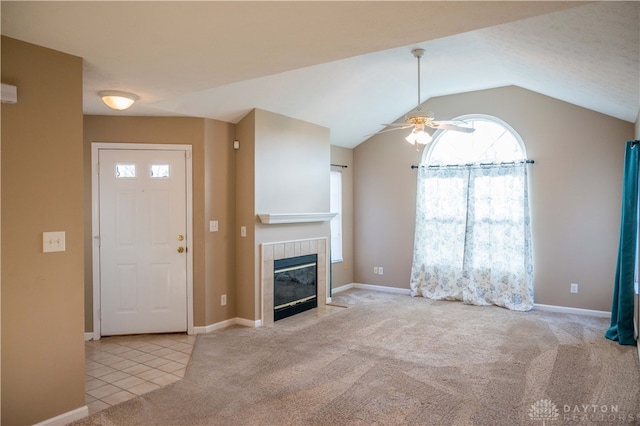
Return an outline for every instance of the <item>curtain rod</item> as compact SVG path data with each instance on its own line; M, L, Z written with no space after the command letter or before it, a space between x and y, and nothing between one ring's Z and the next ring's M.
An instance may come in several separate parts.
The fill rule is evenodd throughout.
M534 160L523 160L521 161L510 162L494 163L469 163L461 164L439 165L412 165L410 169L416 169L420 167L433 168L463 167L470 167L474 166L478 167L489 166L504 166L527 163L528 164L534 164Z
M332 167L349 168L348 167L347 165L335 164L331 164Z

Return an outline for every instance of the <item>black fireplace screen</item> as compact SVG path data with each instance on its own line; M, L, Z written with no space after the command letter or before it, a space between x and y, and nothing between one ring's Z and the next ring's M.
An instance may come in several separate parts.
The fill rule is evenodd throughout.
M274 265L274 320L278 320L312 308L317 307L317 254L314 254L283 259L275 260Z

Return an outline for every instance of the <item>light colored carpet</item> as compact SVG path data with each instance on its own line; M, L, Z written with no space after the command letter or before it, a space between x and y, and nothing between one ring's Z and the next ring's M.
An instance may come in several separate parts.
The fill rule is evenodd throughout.
M80 420L76 425L398 425L402 424L447 425L571 425L640 423L640 368L635 347L623 346L603 338L608 319L537 311L522 313L495 307L479 307L365 290L350 290L334 295L335 306L320 308L276 322L273 327L254 329L234 327L198 336L185 379Z

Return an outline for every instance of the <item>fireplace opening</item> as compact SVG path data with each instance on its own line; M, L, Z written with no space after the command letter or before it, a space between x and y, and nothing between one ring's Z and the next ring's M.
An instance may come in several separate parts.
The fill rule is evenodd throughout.
M307 310L312 309L317 307L317 254L308 255L276 260L274 262L274 321L288 317Z

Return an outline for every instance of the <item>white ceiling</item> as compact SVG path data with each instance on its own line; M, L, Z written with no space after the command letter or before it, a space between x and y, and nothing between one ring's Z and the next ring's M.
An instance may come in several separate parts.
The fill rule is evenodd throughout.
M326 126L331 130L331 144L352 148L417 105L417 65L410 51L418 46L427 50L422 62L422 102L432 97L508 85L515 85L634 123L640 107L640 2L473 2L393 1L269 2L167 1L115 2L1 1L2 34L84 58L84 110L85 114L163 115L207 117L235 123L255 107ZM139 94L140 100L126 112L111 112L99 99L96 92L108 89L124 90Z

